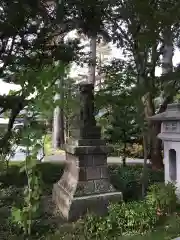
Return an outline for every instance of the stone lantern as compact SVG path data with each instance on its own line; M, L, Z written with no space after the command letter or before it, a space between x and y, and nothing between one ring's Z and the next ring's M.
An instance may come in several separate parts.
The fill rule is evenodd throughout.
M165 182L171 182L176 184L177 190L177 195L180 191L180 104L178 103L174 103L172 104L168 104L166 111L162 113L150 117L150 120L157 121L161 121L161 133L157 136L163 141L164 147L164 162L165 178Z

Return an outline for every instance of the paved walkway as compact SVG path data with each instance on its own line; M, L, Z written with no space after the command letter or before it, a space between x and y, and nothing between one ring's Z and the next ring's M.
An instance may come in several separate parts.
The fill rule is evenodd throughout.
M56 162L64 162L66 160L65 153L59 153L57 154L52 155L48 156L45 156L43 161L47 162L51 161ZM18 149L15 154L11 160L12 161L24 161L26 156L24 152L20 151L20 149ZM107 161L109 165L110 164L122 164L122 158L120 157L108 157ZM127 158L126 160L127 164L143 164L144 160L143 159L135 158L136 159L131 158ZM41 153L38 154L38 159L41 158Z
M57 155L46 156L43 161L45 162L48 161L48 162L51 161L56 162L60 161L62 162L66 160L65 158L65 154L55 154ZM122 164L122 158L120 157L108 157L107 161L109 165L110 164ZM127 158L126 161L127 164L143 164L144 160L142 159L134 158L136 159L131 158ZM148 162L149 164L149 161Z

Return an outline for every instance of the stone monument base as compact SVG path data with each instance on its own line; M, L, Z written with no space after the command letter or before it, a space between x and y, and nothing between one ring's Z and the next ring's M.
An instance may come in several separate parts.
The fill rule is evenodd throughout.
M94 194L82 196L78 196L73 198L71 204L68 216L68 219L64 219L62 216L62 221L65 222L71 222L76 221L82 217L89 213L93 213L99 216L102 216L107 214L108 210L108 205L111 203L121 203L122 201L122 194L123 193L114 191L112 192L102 193L98 194ZM56 194L58 191L59 195L59 196L63 194L63 190L60 185L56 184L55 184L54 188L56 188ZM61 214L58 210L56 207L55 214L60 216Z
M108 208L109 203L117 203L122 201L122 196L121 192L113 192L109 193L100 194L85 196L79 197L75 197L73 200L69 214L69 221L74 221L78 220L77 216L83 216L87 214L88 213L93 213L99 216L103 216L103 215L107 214Z
M60 215L64 218L65 222L70 221L75 221L82 217L88 213L94 213L98 215L105 215L107 212L109 203L117 203L122 201L122 193L115 190L111 183L108 175L107 162L107 156L108 148L106 145L102 145L78 146L79 140L76 144L72 145L66 145L66 167L63 175L59 181L53 187L53 200L56 204L55 214ZM101 139L97 142L101 143Z

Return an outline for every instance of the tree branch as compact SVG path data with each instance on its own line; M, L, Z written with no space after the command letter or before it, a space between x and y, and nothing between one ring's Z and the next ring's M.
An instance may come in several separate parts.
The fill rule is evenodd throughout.
M9 146L9 141L12 135L12 130L15 120L20 112L24 107L26 105L27 101L25 101L25 97L23 96L19 96L19 98L16 98L16 102L13 102L12 99L15 99L11 97L17 97L18 96L8 96L12 98L11 99L11 101L9 101L9 108L8 108L4 106L4 109L11 109L11 116L10 114L7 130L5 134L0 141L0 154L7 152L8 152ZM1 97L2 99L2 96Z

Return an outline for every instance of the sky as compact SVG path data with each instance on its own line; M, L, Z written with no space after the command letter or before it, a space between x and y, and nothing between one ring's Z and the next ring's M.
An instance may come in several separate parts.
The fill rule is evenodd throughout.
M9 84L4 82L1 80L0 81L0 93L1 95L6 94L11 90L18 90L21 88L18 86L13 84ZM73 66L71 72L71 76L74 77L78 76L79 73L83 74L87 73L87 68L83 68L83 69L79 67L75 66ZM111 49L112 49L111 53L111 57L114 58L122 58L122 52L114 46L112 44ZM180 64L180 50L176 49L175 50L173 58L173 65L176 66L179 62ZM159 68L156 68L156 74L157 76L161 75L161 68L157 67Z

